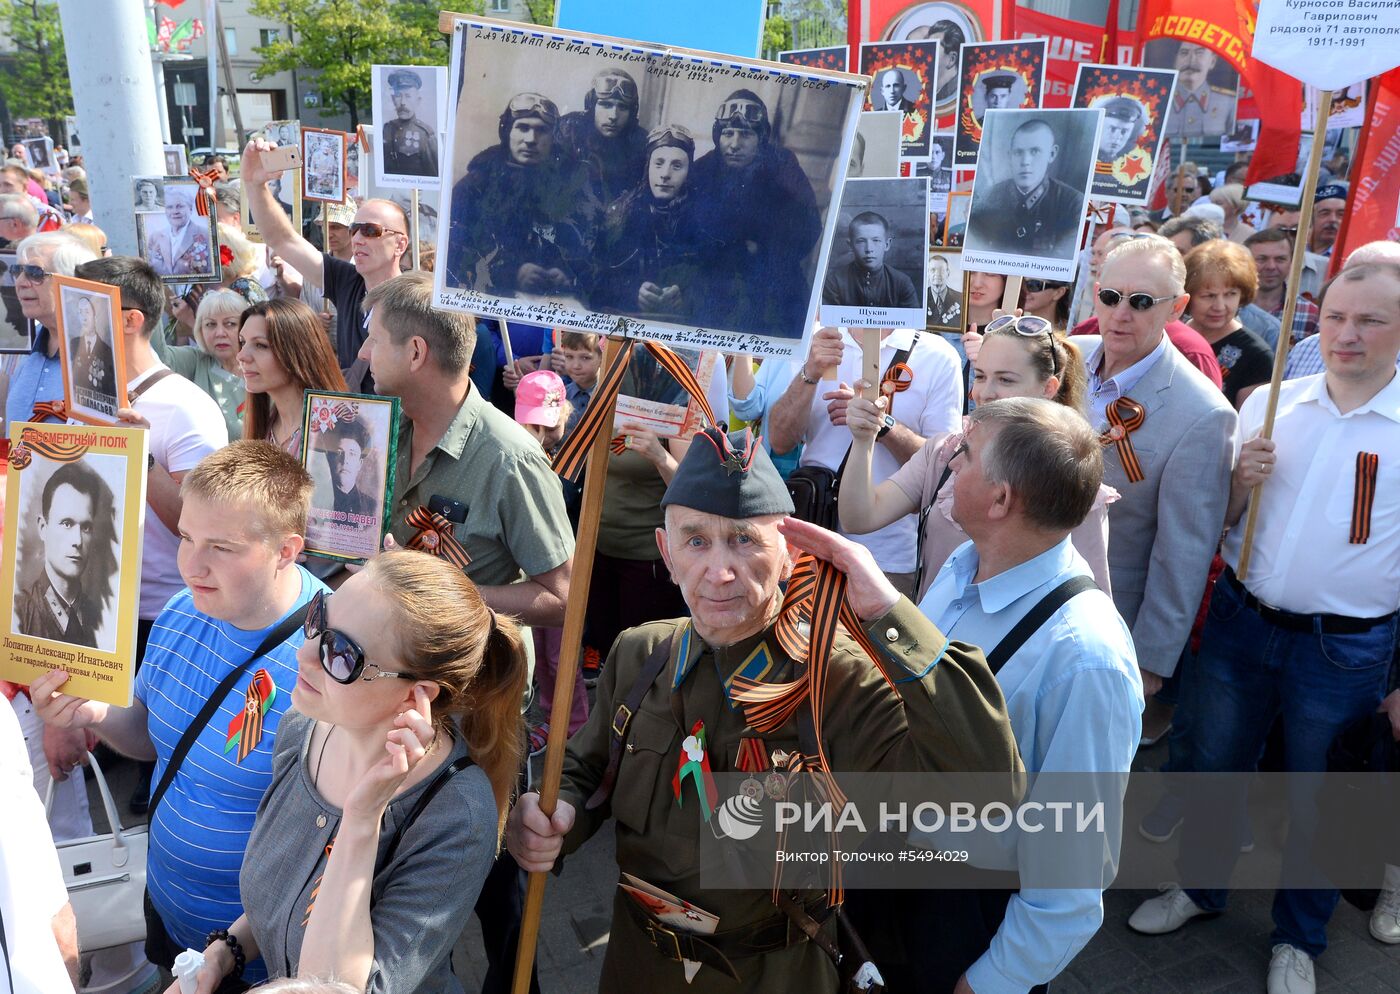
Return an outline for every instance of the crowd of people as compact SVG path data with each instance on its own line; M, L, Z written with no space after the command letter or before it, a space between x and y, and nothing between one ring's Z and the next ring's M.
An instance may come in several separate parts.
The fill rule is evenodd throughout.
M1203 195L1195 166L1177 172L1166 217L1128 217L1095 230L1075 283L1026 278L1012 301L1004 274L976 273L950 288L945 254L930 252L929 328L817 328L794 360L720 356L702 393L715 422L682 439L637 416L618 420L606 472L557 809L545 815L527 773L549 736L567 609L584 585L573 569L582 490L550 465L600 394L606 342L594 334L492 322L434 308L431 275L410 269L410 224L397 203L375 199L328 210L318 245L280 207L257 140L213 190L224 254L220 284L169 288L147 259L112 254L76 172L47 192L21 161L0 168L0 234L15 257L15 303L34 330L32 352L0 358L5 423L64 420L55 273L117 287L130 404L115 417L150 434L133 705L123 709L70 695L63 670L5 690L0 905L14 992L181 990L166 974L186 948L204 953L195 990L461 992L450 955L468 918L480 918L490 992L507 990L520 928L524 873L552 870L611 820L619 870L719 917L712 933L689 933L617 891L602 974L602 990L836 991L848 967L873 962L889 991L1022 992L1047 989L1105 923L1102 886L848 891L839 914L815 891L705 889L701 846L712 805L681 774L687 760L717 773L981 773L1010 802L1040 773L1128 774L1142 747L1166 739L1170 773L1252 772L1274 734L1285 772L1325 770L1330 743L1353 722L1381 711L1400 742L1396 649L1400 582L1400 243L1364 245L1327 276L1346 185L1321 186L1308 233L1288 209L1255 214L1230 181ZM312 480L299 459L305 390L393 395L401 406L384 551L356 567L304 554ZM581 111L562 116L547 98L514 99L501 118L502 157L558 139L593 196L610 195L621 225L648 194L619 177L650 162L651 200L694 177L723 185L680 127L642 135L632 79L619 71L595 80ZM94 832L82 768L90 755L141 764L131 810L149 816L144 942L80 954L53 846ZM1269 994L1310 994L1339 891L1279 889L1273 905ZM1203 802L1170 796L1127 831L1236 859L1245 817L1240 793ZM824 568L842 574L847 608L822 660L812 658L790 604ZM1227 890L1169 887L1134 911L1127 926L1155 936L1226 910ZM737 93L715 118L716 146L761 149L771 132L762 102ZM62 636L87 615L61 578L24 600L25 625ZM1400 944L1400 870L1388 869L1369 920L1376 941ZM1295 795L1284 862L1308 859L1314 826L1305 790ZM633 342L623 396L670 376L645 346ZM1290 347L1271 440L1262 437L1275 354ZM1050 857L1028 833L1010 849L1022 870ZM1301 286L1286 285L1295 239L1309 250ZM83 503L79 483L59 481L51 506ZM243 235L238 185L267 251ZM644 268L616 285L624 309ZM878 374L864 364L869 336L878 338ZM1258 517L1244 570L1245 518ZM967 332L941 333L957 307ZM859 955L828 955L860 936Z

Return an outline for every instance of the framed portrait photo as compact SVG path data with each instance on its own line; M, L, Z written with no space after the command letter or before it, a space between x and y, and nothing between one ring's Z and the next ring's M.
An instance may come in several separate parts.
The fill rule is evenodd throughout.
M901 132L904 115L898 111L867 111L860 115L848 165L847 178L892 178L899 176L901 156Z
M303 199L329 203L343 203L345 198L345 179L346 135L340 131L301 127L302 150Z
M1041 104L1047 46L1046 39L1028 39L1016 42L988 42L964 45L961 50L959 68L960 94L955 127L955 168L970 170L978 168L984 117L989 110L998 109L1037 108Z
M971 201L971 191L951 191L947 197L947 206L943 228L941 246L948 248L957 248L963 245L966 233Z
M935 128L934 97L939 59L939 41L930 39L919 41L862 43L860 50L861 74L873 77L874 85L869 94L866 107L867 111L896 111L901 113L901 157L906 160L921 160L927 158L929 151L929 138Z
M375 150L375 177L382 187L439 190L439 136L445 125L445 101L447 86L447 70L441 67L377 65L372 67L372 86L375 134L379 138Z
M54 274L58 298L57 327L67 413L72 418L96 425L115 425L117 410L128 405L120 291L115 286Z
M137 212L136 217L138 254L153 267L167 284L218 283L221 278L218 249L217 214L211 209L206 217L198 214L197 201L203 194L197 181L188 176L164 176L162 183L163 209L158 212Z
M183 176L188 174L189 168L186 146L182 144L168 144L163 146L165 175L174 176Z
M31 167L52 176L56 176L61 172L54 151L54 144L52 138L43 136L23 140L23 144L29 157Z
M642 342L631 345L632 355L617 398L613 430L624 433L628 425L636 425L653 432L660 437L688 439L703 427L703 414L682 385L660 365ZM717 351L673 347L672 351L682 359L694 375L702 391L708 392L716 371L719 355Z
M436 306L570 329L785 358L803 354L815 314L839 197L866 85L863 77L538 27L524 46L513 23L461 16L454 22L442 212L435 271Z
M145 508L148 433L146 429L17 423L10 426L6 484L5 533L17 539L4 543L1 592L6 651L0 655L0 678L27 685L46 672L61 668L71 675L64 692L123 707L131 705Z
M389 523L400 411L399 398L311 391L304 394L301 462L312 478L314 485L304 551L327 559L358 563L378 553Z
M1165 136L1173 139L1215 137L1229 134L1234 130L1240 77L1230 63L1211 49L1194 42L1175 39L1156 39L1143 45L1142 62L1147 67L1174 69L1177 75L1176 84L1163 129Z
M988 152L975 177L963 250L965 266L1008 275L1033 276L1068 282L1074 279L1104 111L1085 109L987 110L981 146Z
M164 176L137 176L132 179L132 193L133 211L138 214L164 213Z
M1104 112L1102 127L1098 138L1091 194L1095 199L1128 205L1146 205L1151 178L1164 139L1163 128L1177 75L1175 70L1135 68L1125 66L1080 64L1078 69L1071 107L1098 109Z
M0 354L28 354L33 348L34 324L24 315L15 285L17 257L13 252L0 253Z
M930 331L961 334L966 320L964 296L964 272L960 252L930 249L927 255L928 274L925 301L925 328Z
M919 327L923 319L929 222L927 178L849 179L844 186L839 212L839 223L825 278L819 319L824 326L868 327Z

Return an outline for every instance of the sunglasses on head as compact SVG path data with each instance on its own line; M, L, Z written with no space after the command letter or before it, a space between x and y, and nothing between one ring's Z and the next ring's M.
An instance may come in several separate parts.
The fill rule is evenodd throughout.
M410 674L383 670L375 664L366 661L363 649L350 637L326 626L326 608L324 590L315 594L310 603L303 627L305 637L308 641L319 639L319 658L323 669L332 679L341 684L350 684L360 679L367 666L380 671L375 675L362 678L366 681L385 678L414 679Z
M1162 302L1176 300L1177 294L1155 297L1145 292L1136 292L1126 295L1129 307L1136 311L1145 312ZM1098 300L1109 308L1116 308L1125 297L1123 293L1115 289L1101 288L1098 292Z
M41 266L30 264L16 264L11 267L11 271L16 278L23 276L31 282L41 282L48 278L52 274L44 270Z
M1042 317L1027 314L1019 316L1005 314L993 319L986 327L983 334L989 334L1009 328L1022 337L1030 338L1045 335L1047 339L1047 347L1051 361L1052 375L1057 374L1059 367L1054 342L1052 322Z
M349 232L352 237L357 234L362 234L367 238L377 239L386 234L404 234L404 232L388 228L380 224L372 222L354 222L349 227Z

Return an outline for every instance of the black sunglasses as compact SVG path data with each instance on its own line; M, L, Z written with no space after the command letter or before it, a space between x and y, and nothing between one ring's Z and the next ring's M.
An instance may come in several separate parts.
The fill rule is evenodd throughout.
M312 597L303 627L306 640L319 639L319 658L324 671L339 684L350 684L359 679L367 666L380 670L376 676L363 677L365 681L386 678L414 679L410 674L383 670L375 664L366 662L364 651L355 641L344 634L326 626L326 611L324 591L319 591Z
M349 227L349 232L351 236L361 233L367 238L379 238L386 234L404 234L404 233L373 222L354 222Z
M1136 292L1126 295L1127 302L1133 310L1144 312L1162 302L1175 300L1178 295L1174 294L1159 297L1155 297L1145 292ZM1101 288L1098 292L1098 298L1106 307L1115 308L1126 296L1118 290L1107 288Z
M1037 293L1042 292L1047 289L1056 289L1070 285L1063 282L1033 278L1029 278L1024 280L1023 284L1026 290L1030 292Z
M998 332L1009 327L1019 336L1029 338L1043 335L1047 337L1047 350L1051 359L1052 376L1059 373L1059 365L1055 348L1052 323L1043 317L1027 314L1020 316L1005 314L993 319L986 327L985 334Z
M41 266L30 264L16 264L10 268L15 277L23 276L31 282L37 283L42 282L52 274L44 270Z

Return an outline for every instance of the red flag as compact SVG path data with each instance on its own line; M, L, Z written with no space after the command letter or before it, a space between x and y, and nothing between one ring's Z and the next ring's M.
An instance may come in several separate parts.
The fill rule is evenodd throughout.
M1119 7L1119 0L1110 0L1106 16L1104 33L1098 61L1102 64L1118 64L1119 22L1120 18Z
M1168 206L1169 189L1170 185L1169 180L1173 172L1172 159L1172 138L1165 138L1155 164L1149 186L1147 201L1147 206L1150 211L1161 211Z
M1350 203L1331 255L1333 272L1354 249L1369 242L1383 240L1400 241L1400 69L1394 69L1371 82L1369 126L1362 129L1353 169Z
M1258 60L1251 60L1246 78L1255 95L1261 122L1256 148L1251 156L1245 183L1259 182L1293 172L1296 166L1301 130L1301 116L1303 101L1302 83Z

